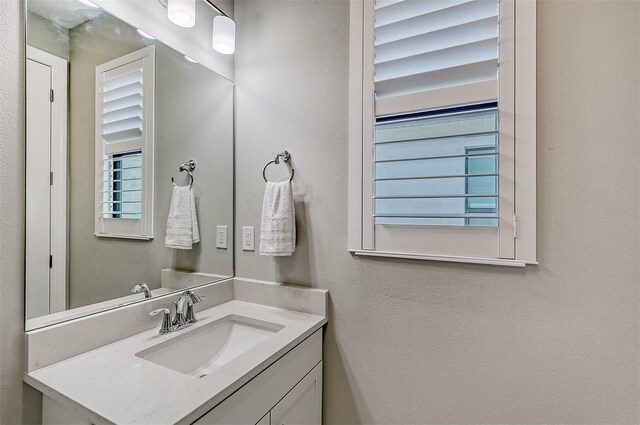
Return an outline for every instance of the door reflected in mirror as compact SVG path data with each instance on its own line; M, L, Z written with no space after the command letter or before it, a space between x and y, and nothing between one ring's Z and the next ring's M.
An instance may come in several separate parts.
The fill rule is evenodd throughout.
M27 330L233 276L233 242L228 240L225 248L217 248L216 229L224 229L229 239L233 237L233 83L188 57L189 52L179 52L146 33L107 12L77 0L27 0L26 118L27 131L26 262L26 316ZM168 20L161 25L173 25Z

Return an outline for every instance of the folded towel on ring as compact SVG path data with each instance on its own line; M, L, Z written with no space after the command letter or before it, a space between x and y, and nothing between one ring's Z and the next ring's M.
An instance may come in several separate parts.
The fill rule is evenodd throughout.
M189 186L174 186L173 189L165 239L165 246L169 248L182 249L192 249L192 244L200 241L200 238L195 205L195 201L192 188Z
M281 182L267 182L263 200L260 235L260 255L269 256L291 256L295 250L296 237L295 216L295 211L291 183L288 179L287 181Z

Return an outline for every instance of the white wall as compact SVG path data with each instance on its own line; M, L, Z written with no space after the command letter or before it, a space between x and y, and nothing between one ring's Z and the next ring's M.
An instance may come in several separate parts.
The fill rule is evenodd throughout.
M0 62L0 424L17 424L22 422L22 400L23 396L22 371L22 339L24 320L23 262L24 238L24 60L24 27L21 19L23 11L20 2L9 0L0 0L0 51L2 55Z
M237 227L259 224L263 183L259 171L279 150L288 149L292 155L299 237L295 257L275 259L237 250L237 275L328 288L333 306L325 342L324 418L326 423L509 423L634 424L640 421L638 409L639 377L638 300L640 246L639 101L640 2L634 1L541 1L538 8L538 143L538 247L540 266L517 270L497 267L351 257L347 252L347 188L348 7L345 1L295 1L239 0L234 7L238 30L236 62L237 103L236 138L237 184Z

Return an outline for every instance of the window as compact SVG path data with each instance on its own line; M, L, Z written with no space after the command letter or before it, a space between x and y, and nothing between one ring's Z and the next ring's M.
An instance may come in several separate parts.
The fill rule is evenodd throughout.
M350 126L350 186L349 249L357 254L462 261L523 266L535 262L535 0L493 0L351 0Z
M141 219L142 211L142 151L135 151L134 152L110 155L107 158L105 162L105 177L107 184L107 190L104 191L103 211L107 217L114 218Z
M150 46L96 67L97 96L96 101L96 236L107 237L149 239L153 238L153 139L155 46Z

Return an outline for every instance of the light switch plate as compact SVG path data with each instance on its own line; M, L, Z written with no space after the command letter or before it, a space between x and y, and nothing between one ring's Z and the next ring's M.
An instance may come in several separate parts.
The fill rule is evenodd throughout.
M254 226L248 226L246 227L242 227L242 249L245 251L255 251L255 245Z
M220 225L216 227L216 244L217 248L226 249L227 249L228 245L227 231L228 227Z

